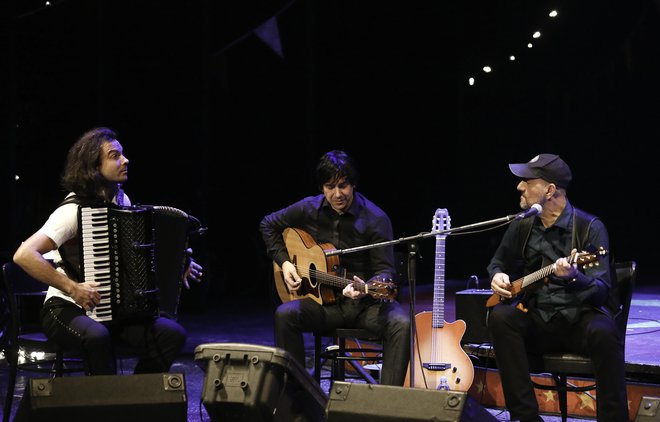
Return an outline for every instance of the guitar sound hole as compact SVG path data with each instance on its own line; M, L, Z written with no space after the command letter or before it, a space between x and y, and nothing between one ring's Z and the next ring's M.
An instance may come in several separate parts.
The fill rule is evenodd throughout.
M316 275L315 275L317 270L314 264L311 264L308 272L309 276L309 285L315 288L317 285L317 280Z

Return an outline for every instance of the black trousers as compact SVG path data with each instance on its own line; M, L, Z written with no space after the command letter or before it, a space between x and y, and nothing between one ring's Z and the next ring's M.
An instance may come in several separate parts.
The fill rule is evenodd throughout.
M49 299L41 309L41 325L48 338L69 349L82 350L89 375L113 375L117 373L116 360L116 346L127 349L140 356L133 373L149 373L168 372L170 367L183 348L186 338L186 333L183 327L175 321L164 317L157 317L117 323L102 324L87 316L82 308L68 301L55 297Z
M597 413L599 422L609 421L616 422L628 421L628 413L625 377L625 366L624 345L613 319L609 316L595 310L584 311L578 321L571 324L558 313L547 323L531 309L526 313L512 306L502 304L494 307L489 314L488 326L503 387L506 404L512 420L532 420L538 417L538 405L530 376L530 357L537 357L544 353L561 352L581 354L593 359L597 389Z
M287 351L304 366L305 356L303 332L326 331L336 328L365 328L377 334L383 339L383 362L381 376L381 384L403 386L409 363L410 347L410 317L398 302L374 302L366 298L359 301L341 297L335 305L321 305L309 298L291 301L280 305L275 312L275 344Z

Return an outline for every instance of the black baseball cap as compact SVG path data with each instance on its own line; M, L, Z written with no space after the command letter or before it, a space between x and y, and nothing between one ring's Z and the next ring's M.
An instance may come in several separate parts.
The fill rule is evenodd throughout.
M525 179L540 178L554 184L559 187L563 188L567 188L572 179L572 173L569 166L557 155L553 154L539 154L526 163L519 163L509 164L509 168L514 175Z

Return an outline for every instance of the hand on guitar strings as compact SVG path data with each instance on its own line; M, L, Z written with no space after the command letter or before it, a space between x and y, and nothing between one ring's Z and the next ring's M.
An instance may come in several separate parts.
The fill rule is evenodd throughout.
M297 291L301 287L302 279L297 272L295 265L289 261L285 261L281 266L283 274L283 277L288 286L290 291Z
M359 286L365 284L363 280L356 276L353 276L354 283L350 283L344 287L343 291L343 295L349 298L354 299L359 299L367 295L364 290L356 290L355 285Z
M203 270L202 266L195 262L191 255L192 255L192 248L186 249L186 253L188 264L183 277L183 283L186 289L190 289L190 286L188 280L192 280L198 283L200 282L203 274Z
M493 291L495 293L506 299L510 299L512 297L512 293L510 292L511 286L508 274L504 273L496 273L493 277L491 281L491 288Z

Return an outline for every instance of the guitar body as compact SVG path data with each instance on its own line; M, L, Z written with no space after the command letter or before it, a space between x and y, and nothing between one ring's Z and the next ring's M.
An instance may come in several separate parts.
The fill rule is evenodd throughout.
M516 304L517 307L518 302L523 293L527 293L532 292L539 289L539 288L548 283L549 279L546 277L540 281L523 288L521 283L512 283L510 291L513 297L506 299L494 293L487 299L486 307L491 307L496 305L500 303L510 305Z
M276 288L280 300L284 303L294 300L309 298L320 304L325 305L334 303L336 299L335 290L328 286L321 283L317 276L339 267L339 258L335 256L326 256L324 251L335 249L332 245L317 244L313 238L303 230L288 227L282 234L289 253L289 261L298 267L298 273L303 279L301 286L297 291L291 291L284 279L282 269L274 262L274 275Z
M406 375L404 386L420 388L437 389L441 377L446 377L451 391L468 391L474 379L474 368L471 360L460 344L462 338L466 330L466 324L462 319L454 322L445 322L443 327L433 327L433 317L431 311L419 312L415 317L417 336L415 350L415 366L414 379L415 385L410 386L410 366ZM447 369L441 370L433 370L424 368L424 363L447 364Z

